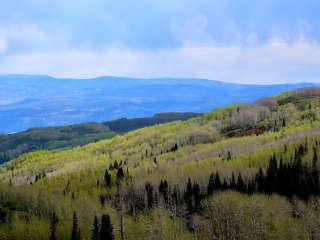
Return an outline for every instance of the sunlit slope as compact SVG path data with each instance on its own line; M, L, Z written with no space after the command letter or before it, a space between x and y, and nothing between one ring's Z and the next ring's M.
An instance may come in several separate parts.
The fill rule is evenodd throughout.
M193 175L199 175L199 169L204 172L199 177L205 181L210 173L218 168L227 169L225 174L229 174L234 169L240 169L254 172L258 167L266 163L270 154L293 140L300 141L307 137L315 138L320 135L320 111L319 89L306 89L298 91L285 93L276 97L263 99L251 105L239 104L216 110L202 116L185 121L179 121L136 130L122 136L117 136L110 140L102 141L69 150L52 152L48 151L39 151L26 154L6 164L1 167L0 179L14 183L31 183L38 179L90 169L103 169L117 161L130 169L131 173L142 179L149 176L166 176L170 179L177 181ZM251 157L260 154L267 157ZM250 161L251 158L256 160Z
M92 235L93 220L96 215L100 220L103 213L110 215L114 230L115 239L184 239L222 239L318 239L320 235L320 192L304 191L312 188L310 177L319 170L320 138L319 95L312 90L312 94L308 91L286 93L276 97L261 100L251 105L237 104L185 121L179 121L137 130L115 138L64 151L39 151L26 154L2 166L0 174L0 239L47 239L52 229L52 219L53 213L58 216L59 222L56 229L57 239L70 239L74 211L77 215L82 239L90 239ZM272 181L270 167L273 159L277 159L279 169L289 169L278 182L285 184L287 192L282 189L261 189L259 174L261 171L266 186L276 186ZM215 186L213 194L208 192L211 176L220 174L220 187ZM194 196L192 201L188 201L189 186L200 191L200 202ZM293 186L295 170L295 162L301 165L298 184ZM163 191L164 181L167 181L166 198ZM107 185L106 174L110 177L111 185ZM253 181L255 185L252 193L250 187ZM309 185L303 186L307 179ZM290 198L290 192L296 195ZM303 192L297 191L302 187Z

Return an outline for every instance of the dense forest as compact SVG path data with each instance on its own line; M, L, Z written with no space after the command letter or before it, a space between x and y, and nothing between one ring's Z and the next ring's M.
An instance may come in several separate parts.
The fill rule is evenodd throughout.
M122 239L269 239L320 239L320 88L289 91L274 97L265 98L251 104L236 104L199 116L183 121L177 121L136 130L104 140L68 149L51 151L41 150L27 153L2 165L0 169L0 239Z
M138 118L129 119L125 118L99 123L85 123L59 127L55 127L33 128L22 132L11 134L6 134L0 135L0 163L3 163L19 156L24 153L37 150L51 150L67 148L79 146L105 139L109 139L116 135L140 128L173 121L182 120L186 120L200 114L190 113L165 113L157 114L152 117Z

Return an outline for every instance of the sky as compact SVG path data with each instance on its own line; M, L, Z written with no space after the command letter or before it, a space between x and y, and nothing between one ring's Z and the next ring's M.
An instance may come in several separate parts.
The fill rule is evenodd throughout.
M88 78L105 75L147 78L173 77L182 78L200 78L241 83L258 83L262 84L290 82L320 82L320 0L170 0L9 0L0 0L0 74L43 74L60 77Z

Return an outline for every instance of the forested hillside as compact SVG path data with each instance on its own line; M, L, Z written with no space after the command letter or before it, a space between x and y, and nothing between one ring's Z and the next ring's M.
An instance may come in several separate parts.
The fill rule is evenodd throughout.
M118 134L145 127L168 122L180 120L185 120L198 115L194 113L173 113L164 113L156 114L151 117L129 119L125 118L101 123L87 123L58 127L34 128L22 132L11 134L6 134L0 135L0 164L15 158L24 153L37 150L51 150L67 148L79 146L105 139L109 139Z
M319 180L320 154L320 89L312 88L286 92L275 97L265 98L251 104L236 104L184 121L178 121L137 130L105 140L79 147L58 151L37 151L25 154L14 160L8 162L0 167L0 239L209 239L320 239L320 184Z

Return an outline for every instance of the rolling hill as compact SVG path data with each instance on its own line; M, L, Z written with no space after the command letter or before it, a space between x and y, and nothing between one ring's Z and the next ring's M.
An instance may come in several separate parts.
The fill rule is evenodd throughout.
M33 128L22 132L11 134L6 134L0 135L0 164L15 158L24 153L37 150L52 150L80 146L103 139L109 139L116 135L140 128L173 121L181 120L185 120L198 115L194 113L160 113L150 117L129 119L125 118L101 123L85 123L59 127L55 127Z
M25 154L1 166L0 171L0 239L46 239L53 234L59 239L70 239L72 229L79 231L82 239L88 239L104 225L106 217L110 217L115 239L320 239L320 177L319 173L320 135L320 88L309 88L285 92L274 97L263 98L251 104L238 103L183 121L177 121L136 130L109 139L70 149L55 151L37 151Z
M162 112L192 112L201 113L210 111L215 108L238 102L252 102L264 96L277 94L285 90L316 85L307 83L295 84L271 85L245 85L198 79L174 79L170 78L156 79L135 79L116 77L102 77L91 79L61 79L39 75L0 75L0 133L12 133L36 127L59 126L88 122L99 122L123 118L137 118L149 116Z

